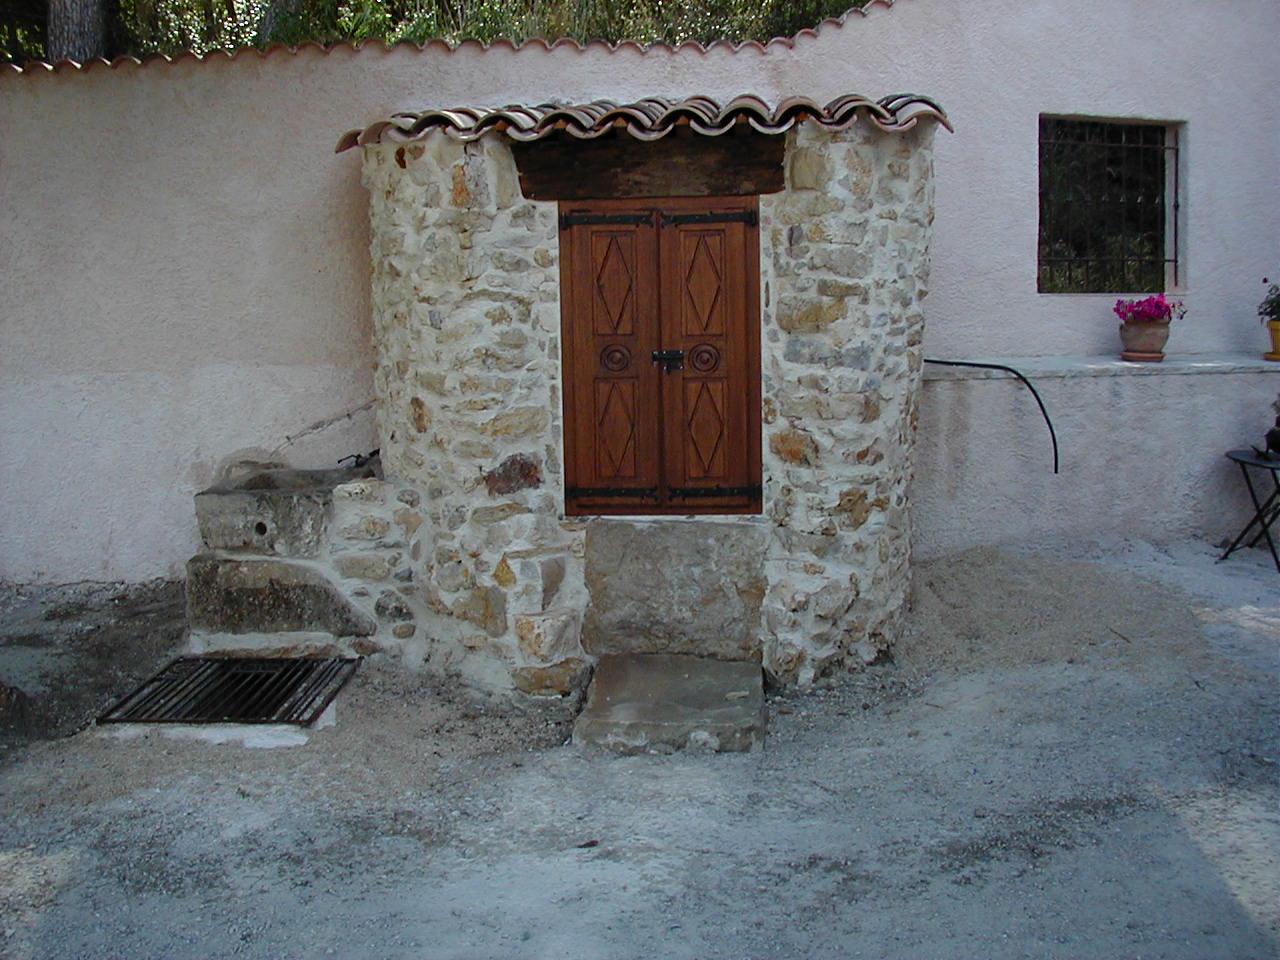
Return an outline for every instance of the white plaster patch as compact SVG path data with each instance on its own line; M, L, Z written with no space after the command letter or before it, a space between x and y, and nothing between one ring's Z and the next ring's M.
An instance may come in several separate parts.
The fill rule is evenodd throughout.
M285 724L148 724L137 723L109 724L96 728L102 735L121 740L134 740L150 734L160 734L168 739L204 742L215 745L235 744L252 749L270 749L305 745L309 739L309 732L336 725L336 704L330 703L315 723L308 727Z

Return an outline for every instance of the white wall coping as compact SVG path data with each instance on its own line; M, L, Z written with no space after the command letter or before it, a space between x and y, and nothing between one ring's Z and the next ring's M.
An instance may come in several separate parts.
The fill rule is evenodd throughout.
M1207 353L1202 354L1170 355L1161 363L1138 363L1100 356L1050 356L1020 357L992 356L962 357L937 357L946 360L999 364L1014 368L1030 379L1071 379L1084 377L1163 376L1205 374L1280 373L1280 362L1267 361L1259 355L1243 353ZM982 368L944 366L926 363L923 372L924 381L1013 379L1007 371Z

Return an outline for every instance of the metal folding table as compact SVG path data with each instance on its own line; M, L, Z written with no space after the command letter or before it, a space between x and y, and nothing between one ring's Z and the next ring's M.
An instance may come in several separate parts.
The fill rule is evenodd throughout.
M1225 456L1239 465L1255 511L1253 517L1219 559L1224 560L1248 539L1256 526L1261 529L1254 535L1247 545L1253 546L1261 539L1265 539L1278 571L1280 571L1280 557L1271 534L1271 527L1280 517L1280 460L1262 456L1252 449L1236 449L1227 452ZM1251 468L1269 472L1273 486L1265 500L1260 501L1250 474Z

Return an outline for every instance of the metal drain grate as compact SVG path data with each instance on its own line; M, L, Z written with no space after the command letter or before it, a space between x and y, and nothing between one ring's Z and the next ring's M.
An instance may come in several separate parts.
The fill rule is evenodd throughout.
M308 725L314 722L354 673L360 659L334 658L241 658L189 657L176 659L104 713L98 723L144 722L167 723L276 723Z

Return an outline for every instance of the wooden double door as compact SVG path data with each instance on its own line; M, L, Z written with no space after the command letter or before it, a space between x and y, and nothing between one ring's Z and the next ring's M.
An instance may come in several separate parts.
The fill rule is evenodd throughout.
M653 199L560 203L567 514L703 513L758 513L761 500L758 205L755 197Z

